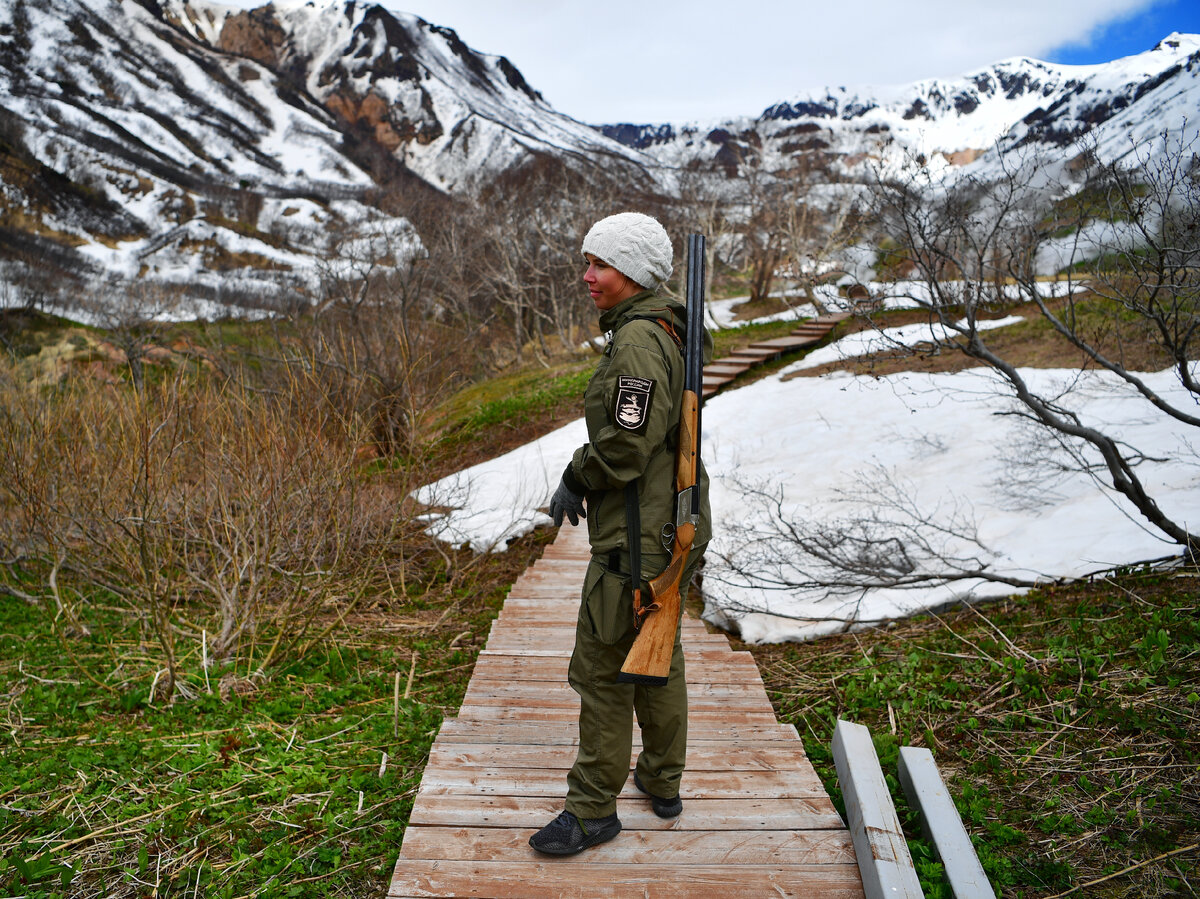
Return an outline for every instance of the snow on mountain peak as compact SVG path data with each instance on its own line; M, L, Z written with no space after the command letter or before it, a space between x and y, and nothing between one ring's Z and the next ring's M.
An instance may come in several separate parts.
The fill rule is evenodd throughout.
M732 178L749 159L768 170L785 170L798 164L811 169L814 159L849 179L861 175L861 167L882 159L897 160L907 153L928 157L938 154L953 165L993 166L1000 150L1034 144L1058 154L1085 134L1095 135L1102 158L1128 152L1131 139L1143 140L1161 130L1185 128L1200 107L1200 35L1174 33L1150 50L1108 63L1082 66L1055 64L1027 57L1013 57L953 78L932 78L905 85L817 88L772 105L755 118L743 117L700 125L611 125L602 130L672 166L721 165Z

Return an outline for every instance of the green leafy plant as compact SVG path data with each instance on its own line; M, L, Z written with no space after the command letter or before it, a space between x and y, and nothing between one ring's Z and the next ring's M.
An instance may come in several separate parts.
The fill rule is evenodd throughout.
M933 752L986 873L999 894L1016 897L1047 896L1090 881L1111 877L1112 896L1167 897L1200 872L1195 825L1200 815L1200 725L1191 696L1200 688L1200 631L1194 598L1200 594L1200 575L1191 570L1162 573L1138 567L1090 583L1051 587L994 603L803 645L752 647L781 720L791 721L805 738L806 750L840 809L840 795L828 746L838 717L869 726L927 895L944 895L938 866L893 778L897 746L926 746Z

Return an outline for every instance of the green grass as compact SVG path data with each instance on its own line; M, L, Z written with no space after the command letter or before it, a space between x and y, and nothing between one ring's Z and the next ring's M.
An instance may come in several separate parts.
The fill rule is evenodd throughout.
M1014 897L1048 896L1140 864L1087 895L1134 897L1193 895L1200 871L1200 743L1200 576L1125 572L1109 581L1042 590L978 608L897 623L894 627L797 645L752 647L781 720L795 724L831 796L841 802L829 745L838 717L868 725L930 896L950 896L895 778L899 746L925 746L932 750L997 893ZM1190 850L1147 864L1152 859L1192 846Z
M153 677L135 620L97 598L76 610L91 634L72 633L55 619L54 604L33 605L0 591L0 862L0 896L380 896L386 889L428 753L442 718L459 707L482 636L515 575L541 550L542 534L521 540L503 557L478 559L475 579L444 595L432 588L410 601L358 617L324 648L255 682L189 661L186 689L195 696L169 704L149 702Z
M591 367L559 373L524 375L514 379L503 378L494 380L469 392L470 396L457 398L458 407L465 409L450 427L455 442L470 440L489 428L502 427L515 428L539 419L558 405L578 405L592 372Z

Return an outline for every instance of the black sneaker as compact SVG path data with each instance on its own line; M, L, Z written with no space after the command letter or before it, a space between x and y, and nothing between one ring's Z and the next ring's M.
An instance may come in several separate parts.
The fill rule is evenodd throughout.
M671 798L662 798L651 793L644 787L635 770L634 777L635 787L650 798L653 810L658 817L665 818L672 818L677 816L681 813L683 806L682 799L678 796Z
M554 855L572 855L592 846L608 841L618 835L622 828L619 819L615 813L606 817L595 819L580 819L568 811L563 811L557 818L530 837L529 842L532 848L542 853Z

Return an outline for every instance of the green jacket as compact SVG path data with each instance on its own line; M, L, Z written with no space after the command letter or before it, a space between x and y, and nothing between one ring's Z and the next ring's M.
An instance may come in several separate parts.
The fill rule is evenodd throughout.
M668 321L682 340L686 334L686 308L679 302L644 291L601 314L600 326L611 334L602 357L584 392L585 414L589 442L575 451L565 477L570 488L585 494L591 552L598 555L628 547L624 485L638 478L642 554L663 555L662 527L673 521L675 500L675 456L685 372L684 357L675 340L656 319ZM698 473L701 516L694 543L699 548L709 541L711 533L707 475L701 462ZM705 362L712 356L712 339L705 330ZM643 572L646 577L659 572Z

